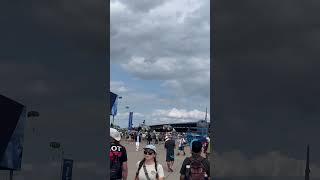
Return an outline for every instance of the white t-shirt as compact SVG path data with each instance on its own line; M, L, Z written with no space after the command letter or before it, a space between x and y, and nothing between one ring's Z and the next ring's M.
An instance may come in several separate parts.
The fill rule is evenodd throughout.
M184 138L180 138L179 143L179 147L182 147L185 142Z
M146 165L146 168L150 179L152 180L156 180L156 175L155 164L151 164L153 165ZM157 163L158 176L159 178L163 178L164 177L164 173L163 168L161 164ZM146 178L143 166L142 166L139 172L139 180L147 180L147 178ZM140 161L138 162L137 163L137 169L139 166Z

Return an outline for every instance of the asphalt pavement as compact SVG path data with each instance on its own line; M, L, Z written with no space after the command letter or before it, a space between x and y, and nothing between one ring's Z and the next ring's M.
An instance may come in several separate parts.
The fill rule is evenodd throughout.
M165 180L178 180L180 176L180 169L183 161L186 157L190 156L190 151L189 147L185 147L186 156L177 156L178 149L176 147L175 152L175 159L173 167L174 172L168 172L168 169L166 163L166 151L164 147L164 142L160 142L160 144L155 144L155 145L157 149L157 161L163 166L165 175ZM126 140L122 140L124 141L121 141L121 144L126 147L128 159L128 180L130 180L134 179L136 171L137 171L137 167L136 165L138 161L142 160L144 156L143 151L144 153L143 149L146 145L146 142L141 142L139 151L137 153L135 143L131 144L129 144Z

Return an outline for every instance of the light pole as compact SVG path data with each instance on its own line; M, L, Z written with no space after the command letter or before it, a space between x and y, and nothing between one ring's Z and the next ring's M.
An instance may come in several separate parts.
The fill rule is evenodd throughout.
M62 147L60 142L55 141L51 141L49 144L50 148L53 149L54 152L53 153L52 161L53 159L55 165L56 162L58 164L60 159L61 162L60 163L61 168L60 166L60 169L59 176L61 176L57 179L60 179L62 176L63 165L64 157L64 151ZM54 157L56 152L57 151L60 156L60 157L57 158L57 162Z
M127 106L125 107L127 111L128 113L129 111L129 119L130 117L130 113L129 108L131 107ZM128 129L130 126L131 128L133 124L132 123L132 121L128 122L131 123L131 125L130 123Z
M35 118L39 117L39 112L35 111L30 111L27 113L27 117L33 120L34 122ZM32 130L34 134L35 132L35 128L33 125Z

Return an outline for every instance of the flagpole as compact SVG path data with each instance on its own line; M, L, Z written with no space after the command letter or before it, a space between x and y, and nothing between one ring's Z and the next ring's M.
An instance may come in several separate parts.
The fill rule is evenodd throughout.
M207 121L207 106L206 108L206 112L205 117L205 121Z

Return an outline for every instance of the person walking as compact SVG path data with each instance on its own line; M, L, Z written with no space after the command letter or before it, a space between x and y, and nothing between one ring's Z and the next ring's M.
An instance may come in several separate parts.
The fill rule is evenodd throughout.
M191 157L187 157L183 162L180 171L180 180L191 180L189 179L196 180L209 180L210 178L210 164L207 158L202 157L201 154L202 148L202 144L201 142L196 140L196 141L191 142Z
M139 132L137 132L135 140L136 144L136 151L139 151L139 147L141 140L141 133Z
M209 137L205 138L207 139L207 145L205 155L206 153L206 158L209 158L210 152L210 138Z
M186 142L183 136L181 135L179 135L178 146L178 151L177 155L179 156L181 151L182 153L183 151L183 155L184 157L186 153L185 153L184 149L184 145Z
M156 133L154 131L152 134L152 138L153 144L156 144Z
M144 157L141 161L137 162L137 168L136 175L134 180L164 180L164 173L162 165L157 162L156 157L156 148L154 145L150 144L151 145L146 145L146 147L144 149Z
M136 141L137 136L137 132L134 132L133 135L132 143L133 145Z
M133 144L134 138L134 133L132 131L130 134L130 144Z
M165 143L166 155L166 159L168 170L168 172L173 172L173 167L172 169L174 162L174 150L176 146L175 142L172 138L172 136L168 136L168 137Z
M127 155L126 148L120 144L121 136L119 132L115 129L114 128L110 128L110 149L109 153L110 163L110 180L127 180L128 171L127 162Z
M147 138L147 144L151 144L152 138L152 137L150 133L148 133Z
M157 133L155 133L155 139L156 137L155 142L155 144L158 144L159 142L159 134Z
M142 141L145 141L146 139L146 133L142 133Z

